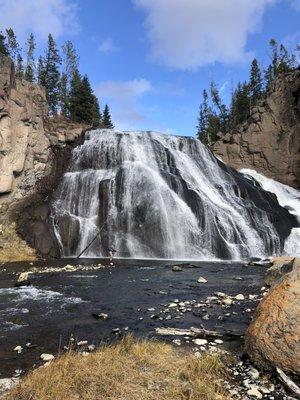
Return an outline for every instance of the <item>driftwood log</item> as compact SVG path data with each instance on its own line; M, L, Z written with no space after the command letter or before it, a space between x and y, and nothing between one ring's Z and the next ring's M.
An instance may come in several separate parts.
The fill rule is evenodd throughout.
M219 333L221 332L207 330L203 328L198 328L192 327L188 329L171 328L165 327L167 328L161 327L163 328L156 328L155 330L156 334L163 336L187 336L197 338L218 338L225 337L229 339L227 340L235 340L243 336L242 334L238 334L230 332Z
M276 367L276 371L279 379L284 386L295 396L300 399L300 388L283 372L280 368Z

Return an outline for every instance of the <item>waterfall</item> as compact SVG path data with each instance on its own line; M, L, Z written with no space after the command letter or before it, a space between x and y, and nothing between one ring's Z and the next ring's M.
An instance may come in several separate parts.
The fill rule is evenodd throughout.
M190 137L165 135L154 132L124 132L98 129L86 133L84 143L73 150L70 165L52 199L52 213L56 235L60 244L63 256L77 256L102 228L97 238L85 253L86 257L107 256L107 248L112 245L117 249L117 255L123 257L182 259L243 259L252 255L262 257L281 253L286 238L295 224L295 220L286 209L280 207L275 196L267 192L247 178L223 164L199 141Z

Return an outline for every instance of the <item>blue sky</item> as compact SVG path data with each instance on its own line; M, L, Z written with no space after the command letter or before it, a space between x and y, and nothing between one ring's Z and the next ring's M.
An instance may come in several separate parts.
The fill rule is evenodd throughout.
M102 106L107 102L110 106L113 119L117 128L155 130L184 135L194 135L198 111L202 90L208 86L211 79L215 80L225 102L229 100L232 87L240 80L247 79L250 61L255 55L265 66L269 61L268 41L272 36L292 50L300 40L300 0L42 0L0 0L0 25L2 30L12 25L22 43L31 31L35 34L40 50L45 46L47 33L52 32L60 45L66 40L72 40L80 56L80 68L82 73L87 73Z

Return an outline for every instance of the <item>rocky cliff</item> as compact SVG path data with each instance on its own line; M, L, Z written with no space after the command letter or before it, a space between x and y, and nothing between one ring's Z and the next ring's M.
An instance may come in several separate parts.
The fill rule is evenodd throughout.
M296 188L300 188L300 71L299 69L291 73L279 76L276 82L274 90L267 99L263 101L257 106L252 108L250 118L236 130L225 135L220 135L218 141L213 145L212 149L216 156L220 156L224 162L237 169L246 168L252 168L268 177Z
M43 201L55 186L60 176L65 170L71 148L79 142L83 132L87 127L82 125L69 123L61 119L47 118L47 103L44 89L38 85L22 80L16 79L13 65L10 59L0 54L0 249L9 246L9 234L16 241L14 224L5 236L5 243L1 243L1 232L14 221L17 225L19 233L23 228L22 222L28 224L28 211L33 203L37 205ZM36 221L42 218L36 209L35 214ZM44 209L43 214L45 220L48 216ZM39 231L37 236L43 232Z

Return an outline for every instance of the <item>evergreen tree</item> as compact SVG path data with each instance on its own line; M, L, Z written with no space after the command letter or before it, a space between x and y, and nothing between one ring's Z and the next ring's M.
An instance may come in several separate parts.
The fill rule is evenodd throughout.
M62 47L63 51L63 72L61 76L60 85L60 107L62 115L68 116L69 103L70 99L70 86L73 74L78 70L78 66L79 62L75 49L71 41L67 41Z
M236 128L238 124L245 122L249 116L250 102L249 90L249 86L245 81L243 84L239 83L233 94L231 108L231 118L230 125L231 129Z
M24 72L23 59L21 55L19 54L17 55L16 66L16 77L20 79L24 77Z
M40 56L38 60L37 77L38 84L45 87L46 83L46 78L45 63L44 59Z
M203 90L203 101L199 108L199 113L197 129L197 135L198 139L202 140L204 135L206 134L206 132L208 125L209 110L208 101L208 95L206 90Z
M100 126L101 122L101 116L98 101L91 88L91 86L87 76L81 77L78 71L75 71L71 83L71 87L69 99L69 114L72 121L79 122L83 122L91 124L95 126Z
M25 73L24 78L30 82L34 82L35 80L35 69L34 56L35 44L34 35L31 33L27 41L27 59Z
M46 54L45 59L45 70L44 75L46 94L47 99L49 107L49 111L51 115L56 115L58 108L59 104L60 88L60 74L59 67L61 63L61 59L55 42L51 34L48 34L48 42Z
M5 34L4 36L1 30L0 32L0 54L2 54L6 56L9 56L9 51L7 46Z
M16 36L12 28L8 28L10 29L6 29L6 35L9 52L10 56L12 59L15 65L16 65L17 61L17 57L21 50L19 44L18 44Z
M101 127L102 125L102 116L100 110L99 102L97 96L96 97L93 93L92 96L92 110L91 115L92 117L91 122L94 128L95 127Z
M212 81L210 85L210 89L212 101L214 105L217 109L219 113L219 126L220 130L224 133L226 133L228 129L228 120L229 116L228 115L228 111L226 105L222 103L221 96L220 98L219 92L214 82Z
M250 71L249 93L250 94L251 106L254 106L261 97L262 96L263 88L263 83L260 69L256 58L254 58L251 64Z
M114 127L114 123L113 125L112 121L109 108L107 104L106 104L103 112L102 121L102 127L108 129L113 129Z
M61 74L60 85L60 110L62 115L66 117L67 115L68 117L69 101L68 80L67 77L66 72Z

